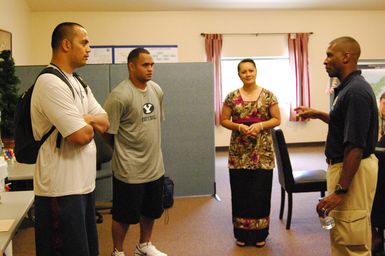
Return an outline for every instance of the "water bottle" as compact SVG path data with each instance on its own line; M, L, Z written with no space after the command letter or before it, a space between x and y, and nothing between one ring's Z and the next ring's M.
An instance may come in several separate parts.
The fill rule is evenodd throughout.
M320 223L322 228L325 230L329 230L335 227L335 223L334 218L325 214L325 212L323 212L322 215L319 216ZM319 198L319 202L320 201L324 198Z
M325 215L319 217L321 225L322 228L326 230L329 230L335 227L335 222L333 217Z

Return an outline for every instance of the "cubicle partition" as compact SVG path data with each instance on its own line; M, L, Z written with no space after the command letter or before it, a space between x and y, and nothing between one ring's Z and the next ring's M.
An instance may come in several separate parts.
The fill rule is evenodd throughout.
M212 63L159 63L154 66L154 73L153 80L161 86L165 94L164 103L166 121L162 124L162 147L165 164L166 174L175 181L175 196L209 195L214 193L215 173L215 164L213 86L213 68ZM128 77L127 64L96 64L83 67L77 71L89 85L98 101L102 104L108 94L119 82ZM19 87L22 92L33 83L38 74L45 66L16 66L16 74L21 80ZM97 190L104 190L100 186Z

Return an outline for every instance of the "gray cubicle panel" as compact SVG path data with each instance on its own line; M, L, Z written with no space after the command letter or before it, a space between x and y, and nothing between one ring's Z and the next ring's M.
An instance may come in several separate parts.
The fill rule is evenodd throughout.
M153 80L159 84L165 93L164 102L165 120L162 126L162 145L163 155L165 163L166 175L171 177L175 183L175 194L180 196L191 195L214 194L215 170L214 112L213 93L213 67L212 63L159 63L154 66L154 71ZM116 64L110 66L111 81L112 89L121 81L128 78L127 64Z
M20 83L18 84L19 92L21 93L23 92L31 86L34 82L38 74L43 70L45 66L43 65L40 65L36 66L16 66L15 69L15 75L20 79Z
M205 195L214 193L215 171L214 121L213 92L213 67L212 63L160 63L155 65L153 80L161 86L165 94L164 103L166 121L162 124L162 147L165 164L166 174L175 181L175 196ZM77 71L89 85L99 103L103 105L106 96L118 83L128 77L126 64L110 64L101 65L86 65ZM22 91L29 87L34 81L38 74L45 66L17 66L16 75L21 79L20 90Z
M109 65L94 64L96 65L87 65L83 67L76 70L76 71L90 87L95 97L100 104L103 105L103 103L110 91L109 72Z
M75 71L85 80L85 81L90 87L97 101L103 103L110 90L109 79L109 65L87 65ZM40 65L36 66L15 66L15 72L16 76L20 79L19 89L20 93L24 91L32 85L40 71L44 69L45 65Z

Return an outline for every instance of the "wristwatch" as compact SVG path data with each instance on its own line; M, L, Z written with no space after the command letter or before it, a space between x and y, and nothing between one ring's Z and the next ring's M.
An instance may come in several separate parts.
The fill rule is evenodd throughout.
M339 184L338 183L335 187L335 194L346 194L348 191L349 190L344 188Z

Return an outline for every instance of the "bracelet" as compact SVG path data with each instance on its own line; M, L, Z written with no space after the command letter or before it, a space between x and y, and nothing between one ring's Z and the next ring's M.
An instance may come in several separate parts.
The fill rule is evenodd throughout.
M241 124L239 124L238 129L239 133L240 132Z
M260 130L263 131L264 127L263 129L263 125L261 121L259 124L260 126Z

